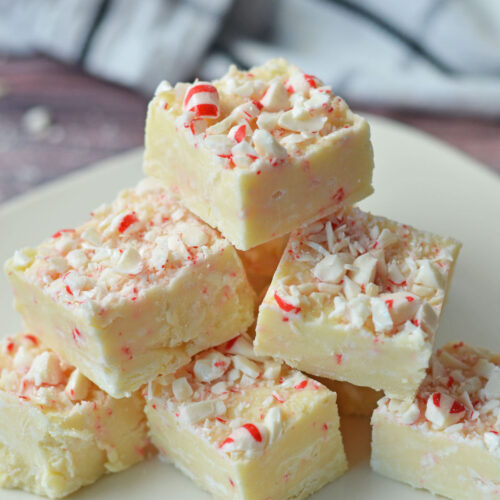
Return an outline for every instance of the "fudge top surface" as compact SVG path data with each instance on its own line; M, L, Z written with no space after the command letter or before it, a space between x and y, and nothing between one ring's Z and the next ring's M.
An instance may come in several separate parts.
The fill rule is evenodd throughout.
M8 265L23 273L26 280L41 288L56 301L71 307L95 305L102 308L127 300L136 301L146 290L159 286L165 286L185 268L204 261L211 255L222 252L228 247L228 243L215 231L168 196L167 192L153 180L145 179L134 188L125 190L110 204L104 204L92 213L90 220L75 229L65 229L58 231L49 239L36 248L26 248L16 252Z
M168 82L160 82L152 106L158 106L158 111L171 114L176 120L176 128L183 131L194 146L201 144L213 152L223 168L251 170L259 173L263 169L287 164L293 158L302 158L334 134L349 133L359 120L350 110L344 100L333 93L331 87L324 85L317 77L307 74L282 59L274 59L261 66L242 71L233 66L221 79L211 82L177 83L173 89Z
M463 438L481 437L489 449L500 455L500 359L500 355L494 354L483 348L472 347L463 342L447 343L442 349L438 349L431 361L426 377L422 383L414 400L404 401L383 397L376 412L389 416L399 422L419 427L423 430L442 431L451 436L459 436Z
M255 355L250 339L244 334L226 343L195 356L191 362L174 374L160 377L149 386L146 396L154 410L165 409L178 418L181 425L188 426L215 445L223 453L227 453L234 458L251 458L262 454L266 446L276 440L286 429L290 427L320 399L332 395L326 387L282 363ZM320 431L326 422L315 422Z
M0 341L0 391L12 394L28 404L34 405L49 413L66 413L74 411L80 411L85 408L91 411L107 404L110 398L89 380L77 369L63 360L55 353L41 344L39 338L29 333L21 333L14 336L8 337Z
M426 338L434 333L445 297L450 272L460 245L455 240L420 231L403 224L370 214L356 208L344 207L331 215L293 232L266 298L265 303L282 311L285 321L303 316L310 320L319 320L357 330L364 328L375 334L392 336L403 331Z

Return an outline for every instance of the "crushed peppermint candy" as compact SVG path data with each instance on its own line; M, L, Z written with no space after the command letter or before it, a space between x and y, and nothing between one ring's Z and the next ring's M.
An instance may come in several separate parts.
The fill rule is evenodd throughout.
M342 99L334 95L331 88L325 85L317 78L304 72L279 58L249 71L241 71L232 66L224 77L214 82L197 81L192 84L179 83L174 87L163 81L156 91L156 101L162 112L174 115L177 129L184 132L188 141L197 147L201 144L213 152L224 168L236 168L251 169L260 175L263 168L274 168L287 165L293 158L302 158L315 143L334 134L349 134L355 117ZM244 143L244 148L234 149ZM247 148L246 154L240 153Z
M180 369L175 374L159 376L152 384L153 388L148 393L148 402L155 409L164 408L175 417L180 426L192 426L200 435L210 435L219 452L232 456L253 458L261 456L269 445L280 439L288 425L288 419L293 418L294 410L287 404L295 397L307 397L308 391L328 390L323 386L313 381L301 373L269 358L258 356L254 352L251 338L244 333L219 346L195 355L191 362ZM279 386L279 396L276 390Z
M500 371L500 356L481 348L472 347L461 342L447 344L436 352L431 361L427 374L419 389L414 401L405 401L387 397L380 400L377 411L386 413L401 423L417 426L427 430L442 431L451 436L456 434L462 437L479 439L491 451L500 457L499 441L496 437L500 431L500 393L490 392L487 387L497 383L497 375Z
M419 343L433 338L445 298L447 286L460 246L455 240L420 231L403 224L369 214L353 207L344 207L329 216L296 230L291 235L272 288L265 299L268 304L279 309L284 314L283 320L292 326L294 321L319 311L329 319L357 331L363 328L376 335L408 335ZM293 272L285 272L290 268Z

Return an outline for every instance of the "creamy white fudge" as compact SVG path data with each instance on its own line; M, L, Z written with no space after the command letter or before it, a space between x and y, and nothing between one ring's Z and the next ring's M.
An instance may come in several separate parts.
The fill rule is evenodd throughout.
M447 344L434 355L429 370L414 400L382 399L373 414L372 453L371 464L375 471L394 479L405 482L417 488L424 488L434 493L458 500L483 499L500 499L500 355L459 342Z
M161 456L170 461L203 488L219 499L258 500L304 499L327 483L333 480L346 470L347 464L340 433L335 394L319 383L279 362L256 356L248 337L240 336L225 344L197 355L192 362L173 375L163 376L153 382L148 389L146 409L152 440L160 451Z
M143 398L137 393L126 399L113 399L97 387L80 372L42 344L34 334L24 333L0 341L0 486L6 488L18 488L37 494L55 498L66 496L85 485L92 483L105 473L121 471L142 460L148 451L149 445Z
M346 207L331 215L293 232L264 300L260 307L257 321L255 347L257 353L285 360L289 365L311 374L364 386L402 397L412 397L425 375L448 286L460 246L455 240L416 230L406 225L366 213L356 208Z
M5 269L13 287L16 307L29 329L101 388L114 397L125 397L158 374L172 372L189 361L193 354L224 341L245 330L254 320L254 294L235 249L216 232L169 197L161 186L150 179L141 182L136 188L123 191L112 204L102 206L93 213L89 221L77 228L60 230L37 248L26 248L17 252L6 264Z
M353 203L372 193L373 156L368 125L364 119L352 113L343 99L335 95L330 87L282 59L276 59L247 71L239 71L233 65L224 77L213 82L178 83L174 88L167 82L161 82L149 106L146 127L144 168L146 173L159 179L175 193L189 209L218 230L238 249L245 250L288 233L297 227L331 212L341 203Z

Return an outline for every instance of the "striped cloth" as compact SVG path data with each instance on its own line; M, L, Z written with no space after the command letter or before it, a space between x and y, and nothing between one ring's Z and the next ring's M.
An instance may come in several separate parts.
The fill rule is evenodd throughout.
M311 73L318 74L340 94L356 104L500 117L500 5L498 0L420 0L416 2L402 2L398 0L63 0L0 0L0 51L4 53L42 52L82 68L97 76L151 93L159 80L191 80L195 74L207 79L220 76L232 61L245 68L275 56L284 56Z

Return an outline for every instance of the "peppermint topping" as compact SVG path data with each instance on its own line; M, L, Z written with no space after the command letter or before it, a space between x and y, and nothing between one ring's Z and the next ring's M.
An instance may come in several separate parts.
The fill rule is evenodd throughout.
M219 451L237 457L257 457L262 455L267 447L280 439L288 425L294 425L294 407L287 402L293 398L310 397L309 392L326 391L324 387L285 365L269 358L257 356L253 350L251 339L245 333L217 347L195 355L192 361L173 374L158 377L148 391L148 403L155 409L167 411L182 426L192 426L195 432L210 438Z
M43 346L36 337L30 334L23 334L14 336L0 342L0 352L7 354L0 356L0 390L14 394L24 401L31 401L42 409L46 407L72 411L73 405L95 398L98 389L79 371L62 360L57 354Z
M36 249L24 249L16 254L12 260L13 267L24 274L25 279L43 290L55 301L69 307L77 308L90 320L96 314L110 311L112 305L124 301L138 301L146 290L160 286L164 287L185 267L203 263L208 255L222 251L228 244L217 233L169 197L163 188L154 181L147 179L140 182L136 188L123 191L111 205L103 205L93 212L89 221L75 229L57 231L57 236L43 243Z
M421 427L429 430L444 431L449 435L457 434L469 438L479 438L490 451L498 454L498 432L500 432L500 390L499 386L500 358L483 349L475 348L461 342L447 344L432 357L428 372L413 402L403 401L393 398L382 398L377 411L387 412L400 422Z
M356 119L342 99L334 95L329 87L323 85L320 80L281 60L274 60L259 68L254 68L249 72L239 71L233 66L222 79L211 83L198 81L193 84L179 83L173 88L166 82L162 82L157 90L155 102L162 112L173 114L177 129L184 132L188 141L196 147L203 145L212 151L214 142L224 143L224 139L230 139L237 144L246 144L253 152L245 155L232 152L230 147L215 154L224 168L238 168L251 169L257 172L280 165L286 166L292 158L302 158L317 141L332 134L339 133L346 134Z
M342 207L333 214L301 228L292 233L281 264L282 271L264 302L270 306L278 306L282 311L287 312L316 315L316 311L348 329L371 331L375 335L406 335L416 342L426 342L433 337L438 326L439 316L444 301L448 280L460 245L454 240L423 232L381 217L377 217L353 207ZM295 317L284 315L283 321L290 321L292 326Z

